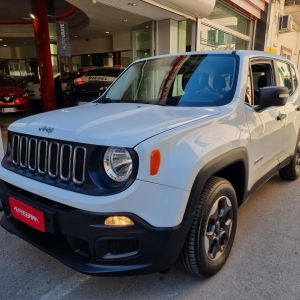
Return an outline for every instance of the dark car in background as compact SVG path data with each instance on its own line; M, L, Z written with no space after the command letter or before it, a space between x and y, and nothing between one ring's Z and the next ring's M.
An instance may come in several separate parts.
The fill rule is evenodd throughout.
M25 112L30 111L31 107L30 100L27 93L17 84L15 80L8 76L2 76L1 74L0 79L0 113L6 113Z
M78 72L65 72L61 74L61 80L62 90L64 90L67 84L70 80L70 79L74 77L74 75L78 75L78 74L82 76L85 73L81 72L80 73Z
M121 68L115 68L103 67L90 70L82 76L73 76L70 80L66 86L62 96L63 105L64 107L75 106L85 104L99 98L106 90L117 77L122 73L123 69Z

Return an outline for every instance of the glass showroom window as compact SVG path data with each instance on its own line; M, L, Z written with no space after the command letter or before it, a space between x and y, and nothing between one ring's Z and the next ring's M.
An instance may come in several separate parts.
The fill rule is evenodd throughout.
M251 29L252 27L252 23L250 19L235 11L225 5L218 2L216 2L216 4L213 10L207 18L217 24L227 27L236 31L239 33L249 36L250 36Z
M249 43L249 42L243 39L222 31L202 24L201 27L201 50L231 50L244 49L248 49Z

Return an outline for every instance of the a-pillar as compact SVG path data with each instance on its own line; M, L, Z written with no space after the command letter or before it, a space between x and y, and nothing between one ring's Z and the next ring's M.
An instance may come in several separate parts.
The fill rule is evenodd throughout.
M56 109L55 94L54 87L54 83L51 59L48 19L47 7L46 0L31 0L32 9L32 13L37 17L33 22L35 37L39 70L40 75L41 79L41 95L42 99L43 111L50 111Z

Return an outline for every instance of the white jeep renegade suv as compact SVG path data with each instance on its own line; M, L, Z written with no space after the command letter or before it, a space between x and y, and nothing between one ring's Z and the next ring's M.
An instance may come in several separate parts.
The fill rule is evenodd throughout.
M5 212L1 220L2 227L55 257L65 264L83 273L102 276L142 274L169 270L178 258L184 269L195 275L211 276L221 269L228 257L232 247L237 225L238 206L244 203L251 194L278 171L282 179L295 180L300 174L299 153L300 104L296 66L282 57L262 52L244 51L213 51L166 55L139 60L130 65L99 99L83 106L54 111L25 118L10 125L8 147L0 168L1 185L0 196Z

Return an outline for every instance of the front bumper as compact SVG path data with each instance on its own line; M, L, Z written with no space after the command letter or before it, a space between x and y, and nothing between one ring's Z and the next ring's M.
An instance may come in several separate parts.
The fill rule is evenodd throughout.
M0 195L5 213L0 222L1 226L8 231L18 236L61 261L64 264L80 272L91 275L108 276L121 276L145 274L167 270L176 262L186 238L193 216L185 217L183 222L175 227L156 227L152 226L136 215L131 213L97 213L78 209L58 203L21 189L5 182L1 181ZM15 219L11 213L8 200L10 196L43 212L45 216L46 233L42 233ZM104 225L104 220L111 215L122 215L133 219L134 225L123 227L113 227Z
M9 102L4 102L0 101L0 113L11 112L27 112L31 110L31 105L30 101L28 97L24 98L23 97L19 97L14 100L15 101Z

